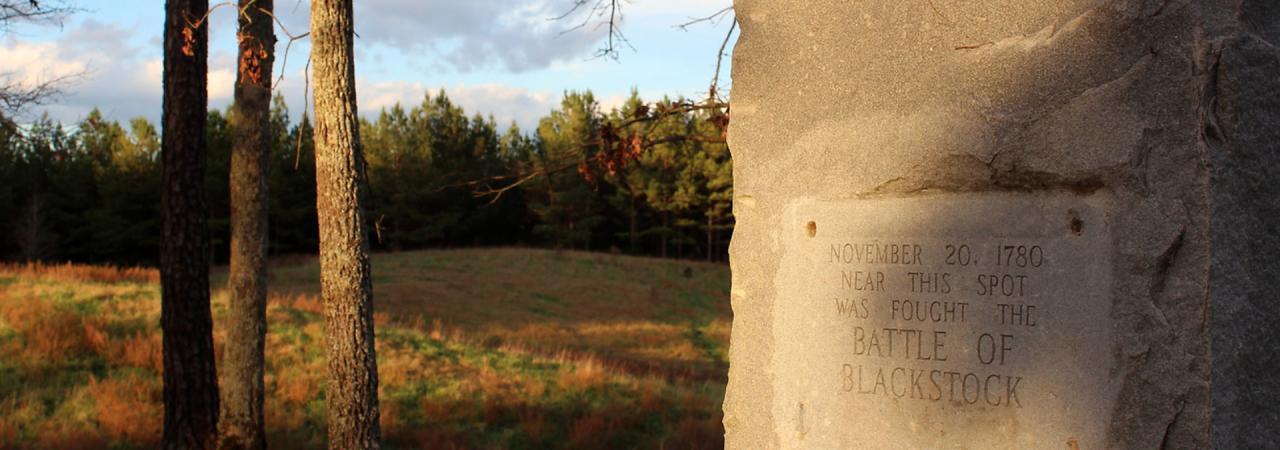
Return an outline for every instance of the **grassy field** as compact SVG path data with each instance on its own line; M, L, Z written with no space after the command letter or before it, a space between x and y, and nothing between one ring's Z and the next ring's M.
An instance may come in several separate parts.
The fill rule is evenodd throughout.
M720 403L724 393L729 325L728 268L722 265L598 254L520 249L488 249L408 252L373 256L383 440L387 448L721 448ZM153 448L158 442L162 424L158 274L153 270L125 270L86 266L0 266L0 448ZM324 363L319 271L314 257L273 261L268 312L266 420L271 448L315 448L324 446ZM213 273L215 340L220 355L224 337L218 325L226 307L225 268Z

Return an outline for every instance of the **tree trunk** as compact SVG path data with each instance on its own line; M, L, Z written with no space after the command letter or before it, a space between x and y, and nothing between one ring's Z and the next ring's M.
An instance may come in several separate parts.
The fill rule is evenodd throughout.
M161 324L163 340L163 399L165 405L163 447L170 449L204 449L213 448L219 404L209 299L207 217L204 182L206 151L205 129L207 101L207 25L191 29L193 18L203 17L208 7L206 0L167 0L165 6L162 125L161 270Z
M638 213L637 208L637 200L636 196L632 195L630 197L629 220L629 253L633 255L638 254L637 239L637 217Z
M240 7L244 12L239 18L239 53L233 122L233 141L230 168L231 243L228 285L230 296L227 318L227 345L223 364L222 403L219 448L261 450L266 446L263 415L264 395L264 353L266 328L268 199L269 117L273 59L275 40L271 15L273 0L240 0Z
M716 250L716 253L713 259L713 262L720 262L723 254L719 253L718 250L719 244L721 241L719 237L719 227L713 234L713 246Z
M707 253L706 258L707 262L712 262L713 252L714 247L713 236L713 223L712 218L708 213L707 218L706 238L707 246L706 251Z
M663 258L667 258L668 254L668 246L669 224L669 213L665 211L663 213L663 227L661 231L660 242L661 250L659 255Z
M348 450L378 448L380 438L373 314L372 282L370 273L368 232L362 204L365 199L364 161L358 131L353 50L352 0L314 0L312 4L312 30L317 181L317 206L320 240L321 291L325 307L327 352L329 376L327 387L329 448Z

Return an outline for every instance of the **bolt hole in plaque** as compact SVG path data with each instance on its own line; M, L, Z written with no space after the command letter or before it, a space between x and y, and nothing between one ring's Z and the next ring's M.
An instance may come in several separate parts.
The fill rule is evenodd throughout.
M1070 216L1069 227L1073 234L1080 236L1084 227L1084 223L1081 219L1079 213L1073 209L1068 210L1068 215Z
M1118 387L1108 374L1114 365L1112 348L1110 231L1107 194L989 192L896 198L825 200L797 199L788 203L781 217L783 229L805 229L805 235L784 233L779 264L774 277L773 328L774 417L795 417L797 404L803 404L804 430L777 428L784 448L1055 448L1074 438L1082 448L1101 448ZM1070 212L1066 228L1061 220L1064 211ZM817 236L817 222L823 222L823 236Z

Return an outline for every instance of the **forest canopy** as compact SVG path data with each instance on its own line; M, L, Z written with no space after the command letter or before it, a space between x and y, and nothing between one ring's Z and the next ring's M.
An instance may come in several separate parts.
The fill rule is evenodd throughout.
M374 248L385 251L451 247L519 245L724 260L732 227L732 165L715 118L700 109L663 115L656 120L627 124L653 144L604 170L587 165L609 150L603 131L649 108L636 93L621 107L604 112L591 91L566 93L560 106L539 120L537 130L522 130L513 123L504 127L479 114L469 115L442 92L425 94L421 104L390 107L359 123L368 165L369 211ZM155 265L159 253L160 135L155 125L141 117L119 124L95 110L77 124L64 125L43 117L26 127L0 127L0 197L0 258L19 261L60 261ZM295 122L280 96L275 99L271 113L269 254L315 253L318 245L312 124L306 116ZM228 177L235 109L231 107L207 115L209 221L212 262L227 262L230 211ZM536 175L506 191L486 193L484 187L525 176ZM681 103L665 98L655 104Z

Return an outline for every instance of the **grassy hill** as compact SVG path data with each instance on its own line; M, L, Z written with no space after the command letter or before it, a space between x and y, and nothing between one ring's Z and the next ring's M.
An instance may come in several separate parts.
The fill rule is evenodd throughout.
M721 448L720 403L724 392L729 321L727 266L601 254L520 249L416 251L373 256L382 426L387 448ZM0 266L0 448L150 448L158 443L161 426L158 274L154 270L72 266ZM273 261L268 315L266 416L271 448L316 448L324 445L324 378L322 306L318 298L319 267L313 257ZM225 337L219 325L226 306L224 270L213 273L215 341L220 353Z

